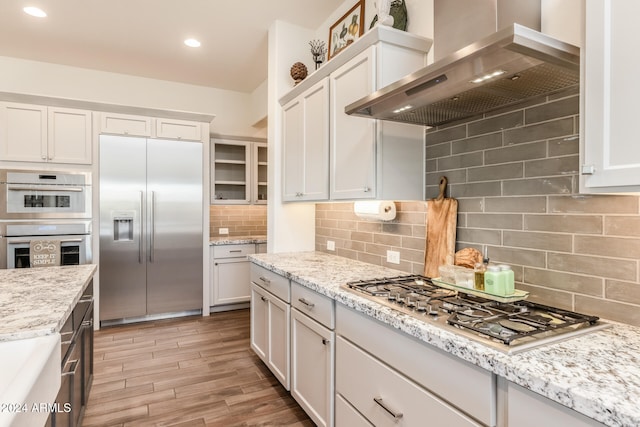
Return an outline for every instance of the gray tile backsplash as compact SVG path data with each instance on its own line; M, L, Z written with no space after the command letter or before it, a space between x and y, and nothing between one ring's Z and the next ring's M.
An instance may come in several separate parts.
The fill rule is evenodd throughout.
M487 249L491 261L510 264L514 270L518 288L529 291L531 300L640 326L640 198L636 196L578 195L579 148L578 127L579 101L577 89L529 102L518 108L426 131L426 198L437 197L440 176L447 176L449 183L448 196L458 199L457 249L472 247L482 250ZM390 223L360 220L353 215L351 203L317 204L316 246L318 250L326 251L326 240L336 239L337 254L386 266L384 253L390 248L401 252L401 265L388 265L409 272L422 272L424 255L426 202L398 202L398 218Z

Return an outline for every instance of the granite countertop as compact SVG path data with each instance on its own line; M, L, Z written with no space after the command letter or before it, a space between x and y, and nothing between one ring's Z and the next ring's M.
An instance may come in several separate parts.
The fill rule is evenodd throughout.
M210 237L210 246L224 245L245 244L249 244L266 243L267 241L266 236L220 236L216 237Z
M640 399L640 328L614 323L612 327L516 354L508 354L498 351L443 328L414 318L341 289L340 285L353 280L408 274L398 271L320 252L301 252L295 253L250 255L249 260L299 283L344 305L366 314L442 350L494 373L609 426L640 426L640 408L637 404Z
M95 273L97 265L89 265L33 268L25 269L6 269L0 270L0 342L37 337L59 332Z

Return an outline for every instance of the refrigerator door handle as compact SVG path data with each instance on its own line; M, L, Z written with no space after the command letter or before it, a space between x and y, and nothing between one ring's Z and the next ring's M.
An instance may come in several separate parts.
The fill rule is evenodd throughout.
M154 252L155 246L154 248L155 241L154 243L155 235L155 192L151 190L150 195L150 221L149 228L150 250L149 259L152 264L154 261Z
M139 191L140 194L139 207L140 225L139 244L138 261L141 265L144 261L143 248L143 240L144 232L143 227L144 221L141 220L144 218L144 191Z

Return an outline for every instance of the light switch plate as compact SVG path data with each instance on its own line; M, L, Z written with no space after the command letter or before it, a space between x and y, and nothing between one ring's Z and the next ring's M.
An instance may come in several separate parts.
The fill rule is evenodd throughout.
M327 242L327 250L331 251L335 251L335 241L329 240Z
M389 263L396 264L400 264L400 252L396 251L387 250L387 262Z
M222 235L228 235L229 233L229 229L227 228L219 228L219 234Z

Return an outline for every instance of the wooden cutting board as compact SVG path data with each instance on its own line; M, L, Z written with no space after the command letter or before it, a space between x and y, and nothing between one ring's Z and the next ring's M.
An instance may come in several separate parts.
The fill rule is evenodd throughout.
M447 177L441 177L439 187L440 190L438 198L427 200L426 239L424 271L424 275L428 277L439 277L439 266L445 264L454 264L457 217L457 200L445 197L445 193L447 184Z

